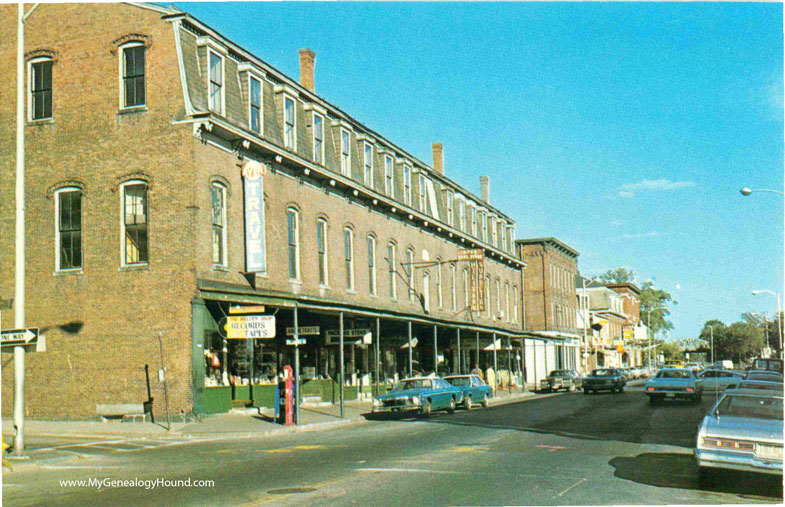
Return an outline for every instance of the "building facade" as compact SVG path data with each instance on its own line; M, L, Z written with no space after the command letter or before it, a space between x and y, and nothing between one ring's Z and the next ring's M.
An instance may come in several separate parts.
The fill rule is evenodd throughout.
M526 264L524 290L525 329L530 352L527 358L527 365L532 364L533 368L527 368L527 381L536 383L553 369L569 368L579 370L583 369L581 358L581 338L577 328L577 303L574 279L578 274L577 258L580 253L555 238L534 238L515 241L520 257ZM541 349L542 354L536 353Z
M433 164L428 165L315 93L315 53L300 50L300 80L292 79L184 12L143 4L43 4L26 23L26 43L26 325L40 327L47 337L47 351L27 356L27 407L29 417L93 417L97 404L138 402L163 399L162 387L150 372L165 365L172 411L182 414L225 411L233 406L270 405L283 366L300 360L303 395L335 400L335 381L345 384L351 397L368 393L374 380L384 384L415 372L467 372L475 364L507 371L506 379L524 369L523 263L515 249L515 221L490 203L488 178L482 179L480 197L446 177L441 143L433 144ZM14 296L14 178L0 179L0 293L5 300ZM274 338L227 339L225 329L235 307L247 307L274 320ZM14 102L5 94L0 112L0 161L6 176L14 165ZM14 89L15 44L9 39L0 52L6 91ZM3 414L8 414L12 403L13 368L3 368ZM14 34L15 6L1 6L3 33ZM298 348L287 344L287 335L305 340Z

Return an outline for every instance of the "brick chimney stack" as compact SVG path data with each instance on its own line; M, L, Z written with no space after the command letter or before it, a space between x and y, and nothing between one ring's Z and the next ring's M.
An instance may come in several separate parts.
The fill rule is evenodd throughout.
M444 174L443 157L443 147L442 143L437 142L432 144L433 156L433 167L435 171L442 175Z
M299 49L300 63L300 84L311 92L314 92L314 79L315 53L309 49Z
M481 199L486 203L490 204L489 199L489 176L480 176L481 194Z

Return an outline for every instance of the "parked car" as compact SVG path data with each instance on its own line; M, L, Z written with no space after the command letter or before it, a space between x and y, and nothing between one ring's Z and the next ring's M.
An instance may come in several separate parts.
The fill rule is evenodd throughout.
M759 358L754 360L751 369L757 370L761 370L776 371L783 375L783 360L776 358Z
M777 391L781 393L783 392L783 383L780 381L776 381L746 380L742 380L738 382L738 384L729 386L726 390L735 389L752 389L768 391Z
M743 376L741 373L723 369L707 369L697 375L703 382L703 387L705 391L721 391L730 386L736 384L742 380Z
M645 393L649 398L650 403L654 405L665 399L687 399L697 403L701 401L703 390L703 384L701 379L697 378L693 372L686 368L665 368L657 372L656 376L647 382L645 388Z
M783 375L776 371L762 370L749 370L745 372L745 373L743 378L749 380L767 380L783 382Z
M702 365L698 364L700 363L691 362L686 364L685 367L692 370L693 372L698 373L702 371L703 369Z
M694 452L702 480L714 469L724 469L748 471L783 475L783 396L781 391L776 394L757 390L739 389L727 390L704 418L698 432Z
M583 386L584 394L589 394L592 392L598 392L602 390L608 390L612 392L623 392L626 381L622 373L616 368L600 368L592 370L591 374L583 379Z
M394 385L389 392L374 399L372 413L385 412L418 411L424 416L428 417L433 410L446 410L453 413L457 404L462 403L463 399L462 391L441 378L435 377L417 377L402 380Z
M684 363L680 360L666 360L663 365L662 368L682 368L684 367Z
M468 410L475 404L480 404L487 409L489 403L489 399L492 395L492 388L477 375L471 375L454 375L443 377L447 382L461 390L463 399L462 403L464 408Z
M632 372L631 368L621 367L623 368L618 368L619 372L624 376L625 381L629 381L634 380L634 376Z
M547 378L540 381L540 390L545 391L555 391L560 389L564 389L568 391L572 391L582 386L582 376L574 370L567 369L551 371Z
M716 369L726 369L730 370L733 369L733 362L730 360L721 360L715 362L712 367Z

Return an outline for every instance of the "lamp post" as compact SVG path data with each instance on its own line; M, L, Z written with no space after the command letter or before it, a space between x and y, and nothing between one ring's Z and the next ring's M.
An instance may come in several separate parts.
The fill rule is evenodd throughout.
M666 308L663 307L658 307L652 308L647 309L647 334L649 339L648 356L648 366L651 370L651 363L652 357L651 359L652 347L652 336L650 324L650 316L652 311L662 310Z
M783 348L783 344L782 340L783 336L783 322L781 312L781 305L780 294L770 290L754 290L751 294L756 295L763 293L767 293L775 296L777 303L777 317L778 323L777 327L779 336L779 343L780 355L782 358Z
M769 189L751 189L747 187L743 187L745 188L740 189L740 193L744 196L748 196L752 193L755 192L767 192L776 193L781 195L785 195L785 192L777 190Z

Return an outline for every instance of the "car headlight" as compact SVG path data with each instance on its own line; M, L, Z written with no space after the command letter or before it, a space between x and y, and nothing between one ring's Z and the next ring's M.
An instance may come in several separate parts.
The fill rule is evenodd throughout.
M412 396L411 400L414 405L418 405L420 404L420 400L419 396L415 396L417 395L413 396Z

